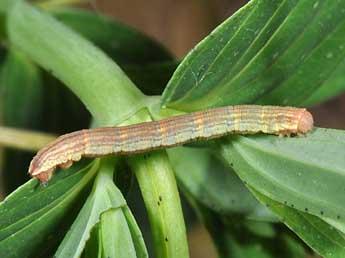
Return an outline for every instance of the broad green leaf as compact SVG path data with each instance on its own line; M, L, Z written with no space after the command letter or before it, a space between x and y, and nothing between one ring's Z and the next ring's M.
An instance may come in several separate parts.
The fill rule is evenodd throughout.
M221 144L221 154L234 169L244 182L269 198L301 211L317 216L335 226L339 230L345 233L345 210L344 206L345 198L345 161L344 157L345 139L345 131L317 128L305 136L290 138L281 138L273 136L236 136L225 139Z
M92 229L100 222L99 229L99 238L100 236L99 244L103 254L107 255L113 252L124 252L131 247L136 255L136 249L139 245L138 252L142 255L137 257L146 257L141 254L147 254L140 232L133 218L127 221L129 210L126 211L126 216L122 209L127 207L126 202L118 188L114 185L113 181L114 159L111 158L102 160L101 167L94 183L93 189L75 221L59 247L55 255L57 258L68 257L79 257L82 253L86 245L87 240L90 238ZM116 249L111 249L113 244L109 243L110 239L105 239L104 236L110 236L119 240L118 237L124 237L124 230L128 232L127 239L128 246L124 245L115 246ZM114 229L114 219L120 223L118 230ZM106 215L105 222L101 217L107 212L116 210L116 214L111 212ZM138 243L133 243L133 241L138 241ZM132 236L133 231L136 235ZM111 255L109 257L118 257ZM126 230L122 227L126 226ZM119 216L118 212L122 213ZM111 230L111 232L106 230Z
M212 155L210 150L206 148L177 147L167 150L171 162L178 180L180 186L205 206L215 211L220 214L227 215L231 215L240 214L262 220L274 220L273 215L255 199L235 173L219 159Z
M47 187L43 187L35 178L31 180L19 188L5 199L0 205L0 257L22 257L33 256L31 257L49 256L56 247L61 238L66 232L82 203L96 172L98 167L98 163L92 163L85 167L85 161L74 166L69 170L57 173L55 175ZM44 248L41 247L44 242Z
M321 88L323 96L319 96L309 103L316 103L337 94L344 86L340 84L342 62L345 55L345 22L343 18L345 11L345 2L330 0L321 1L303 0L252 0L217 28L191 51L178 68L163 95L162 105L176 109L188 111L223 105L229 105L254 102L258 103L300 105Z
M275 201L257 191L253 188L250 188L258 199L269 207L279 216L281 220L306 242L310 246L325 258L345 257L345 235L316 216L311 215L305 212L302 212Z
M140 32L121 23L99 13L94 13L79 9L56 9L52 14L60 21L69 27L76 31L99 47L121 65L126 64L144 64L154 62L170 61L171 57L170 54L160 45Z
M98 48L77 33L73 31L49 15L31 6L24 1L20 1L13 7L8 15L8 31L10 44L20 49L26 54L35 62L53 74L74 92L81 100L89 110L99 125L114 125L127 118L145 105L145 100L144 96L135 86L118 66Z

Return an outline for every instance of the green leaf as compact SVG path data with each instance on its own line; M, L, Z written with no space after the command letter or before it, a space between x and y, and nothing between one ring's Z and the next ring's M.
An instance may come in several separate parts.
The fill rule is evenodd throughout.
M339 79L341 75L340 68L345 55L345 23L343 18L345 10L345 2L329 0L321 1L273 0L253 0L217 28L191 51L178 68L163 95L162 105L176 109L187 111L202 109L210 107L254 102L269 104L301 105L319 89L324 89L323 96L314 99L313 103L321 101L334 95L344 88Z
M118 63L121 65L126 64L144 64L154 62L170 61L171 55L160 45L140 32L121 23L99 13L94 13L79 9L68 9L66 8L53 11L52 13L58 20L82 35L104 51Z
M133 84L119 67L99 49L78 34L59 22L48 14L42 12L23 1L21 1L14 5L9 15L8 20L8 29L10 44L20 49L34 61L47 70L51 72L77 95L89 110L93 116L100 125L114 125L127 118L145 105L145 100L144 96Z
M345 135L344 131L317 128L304 137L282 138L271 136L236 136L225 139L221 144L221 154L233 167L242 180L255 189L269 198L301 211L317 216L331 224L340 231L345 232L345 211L344 207L345 197L345 161L343 151L345 147Z
M29 59L20 52L10 49L4 63L1 68L0 83L0 95L2 118L5 125L10 126L24 128L33 128L37 127L38 122L41 116L40 117L43 96L42 95L42 83L39 70Z
M173 166L179 185L183 190L187 192L205 206L223 215L230 215L241 214L251 218L263 220L274 220L273 215L255 199L235 173L219 159L212 155L210 150L206 148L177 147L167 150L171 163Z
M120 191L113 183L114 159L102 159L102 165L94 183L93 189L75 221L59 247L55 255L57 258L68 257L79 257L82 253L91 234L91 230L100 222L99 228L99 232L101 239L99 243L102 247L102 254L107 256L109 253L116 252L122 253L127 251L130 245L133 250L136 255L136 247L139 246L138 250L141 255L147 253L142 239L141 234L133 218L130 219L131 226L127 226L127 218L129 210L126 211L127 215L123 213L122 208L126 208L127 204ZM112 249L114 243L109 243L110 239L105 238L106 236L110 237L116 242L122 239L126 245L115 245L116 249ZM104 214L114 209L116 213L110 212L101 219ZM132 238L132 230L137 234ZM113 228L114 225L118 225L118 230ZM128 232L126 240L124 233L125 231ZM142 241L135 244L131 242L134 241ZM118 257L110 255L109 257ZM141 258L146 256L137 256ZM122 228L126 225L126 229ZM118 212L122 213L120 216Z
M316 216L303 212L297 210L275 201L271 199L252 188L251 189L258 199L269 207L279 216L281 220L307 243L311 247L324 257L326 258L343 257L345 256L345 235Z
M100 227L103 247L103 251L102 253L104 257L135 258L137 257L135 249L128 226L126 219L121 209L110 209L102 214L101 217Z
M56 174L47 187L43 187L35 178L31 180L19 188L5 199L0 205L0 257L46 257L51 255L51 253L56 247L61 238L66 232L81 205L97 170L98 162L85 166L85 161L74 166L70 169ZM45 243L43 248L41 243Z

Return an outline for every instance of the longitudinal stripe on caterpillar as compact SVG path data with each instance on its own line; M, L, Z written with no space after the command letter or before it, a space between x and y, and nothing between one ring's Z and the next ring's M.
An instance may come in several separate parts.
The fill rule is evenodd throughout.
M131 154L143 152L155 149L164 148L183 144L198 139L210 139L232 133L244 134L265 133L269 134L286 135L294 133L305 133L313 128L313 117L307 110L303 108L268 106L246 105L240 105L212 109L169 118L158 121L141 123L129 126L86 129L61 136L53 142L38 152L31 162L29 169L30 176L37 178L43 182L48 181L56 167L68 168L74 161L78 161L82 157L96 157L114 154Z

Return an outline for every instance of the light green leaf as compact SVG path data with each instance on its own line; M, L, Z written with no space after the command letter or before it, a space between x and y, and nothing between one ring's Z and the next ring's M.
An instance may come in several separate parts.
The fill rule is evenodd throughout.
M98 162L89 165L81 169L86 163L77 164L67 171L57 173L49 183L48 187L42 187L36 179L31 180L19 188L5 199L0 205L0 257L8 257L45 256L49 256L50 252L54 249L65 233L74 217L76 212L85 198L85 193L96 172L98 167ZM45 248L42 248L42 243L45 243Z
M133 246L133 251L136 255L136 247L140 245L139 254L146 253L145 247L139 230L134 219L129 221L130 225L127 225L127 216L123 214L122 208L128 207L126 202L118 188L113 184L113 174L115 161L112 157L108 159L103 159L100 170L95 180L92 191L71 228L60 245L55 255L58 258L64 258L79 257L82 253L86 245L87 240L90 238L92 229L100 222L99 229L99 233L102 255L114 252L123 253L131 246ZM110 235L118 241L123 237L124 230L128 232L126 246L120 245L113 246L114 243L109 243L110 239L103 238ZM111 212L105 215L105 219L101 220L102 214L115 209L115 214ZM122 225L117 225L119 230L114 229L114 220L119 222ZM132 232L130 228L134 231L134 227L137 235L134 237L131 236ZM136 244L131 241L142 241ZM87 249L89 253L92 250ZM118 257L111 255L109 257ZM146 256L137 256L141 258ZM121 215L116 212L120 211ZM126 226L126 230L122 227ZM109 232L108 230L114 231Z
M133 241L128 226L126 219L121 209L110 209L102 214L101 217L100 227L102 240L103 251L102 253L104 257L133 258L137 257Z
M221 152L223 156L233 167L242 180L255 189L269 198L291 207L317 216L324 220L333 221L337 229L344 232L345 218L345 210L344 206L345 198L345 161L343 151L345 147L345 135L344 131L316 128L313 132L309 133L305 137L283 138L272 136L251 136L245 137L241 136L231 137L221 143Z
M254 103L297 105L301 105L310 97L310 103L315 103L335 95L345 88L340 79L345 70L339 71L345 56L345 22L343 18L345 10L345 2L332 0L318 1L305 0L301 1L293 0L252 0L217 28L207 37L193 49L180 65L169 83L163 95L162 105L179 110L190 111L217 106L245 103ZM322 89L322 96L312 97L318 89Z

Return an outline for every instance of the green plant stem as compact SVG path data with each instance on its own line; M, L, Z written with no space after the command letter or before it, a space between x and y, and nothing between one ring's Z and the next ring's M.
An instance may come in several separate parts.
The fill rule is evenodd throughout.
M166 151L155 151L153 152L141 155L129 156L128 160L132 169L135 173L143 196L151 226L155 249L156 257L165 258L173 257L180 258L184 258L189 257L184 219L182 213L182 209L174 174L167 155ZM144 110L130 120L129 123L135 122L136 118L140 121L151 121L148 111Z
M86 106L96 120L99 125L114 125L134 114L139 108L144 106L145 97L116 64L99 49L91 43L65 26L49 15L44 13L24 2L18 2L11 10L8 20L8 32L11 45L16 47L25 53L35 62L58 78L76 94Z
M32 131L13 128L5 127L0 126L0 145L4 147L8 147L31 151L36 151L42 148L50 142L56 139L56 136L52 134L42 133Z
M85 0L45 0L37 3L37 5L41 7L46 9L50 9L67 6L70 5L79 4L84 2L88 2Z

